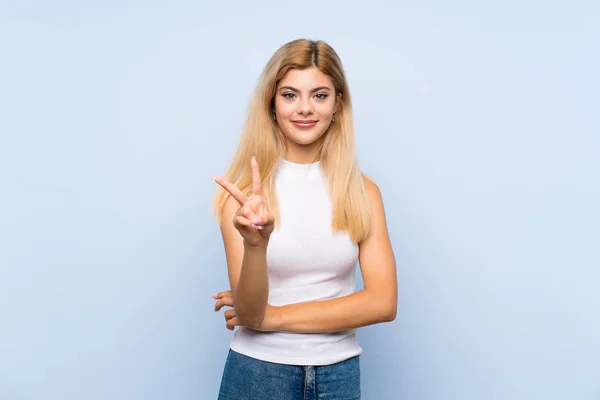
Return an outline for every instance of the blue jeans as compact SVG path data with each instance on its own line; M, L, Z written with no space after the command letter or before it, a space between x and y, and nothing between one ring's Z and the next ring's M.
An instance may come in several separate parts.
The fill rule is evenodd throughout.
M320 399L335 400L353 400L360 399L360 376L359 355L335 364L320 366L302 366L278 364L260 360L229 350L224 370L218 400L316 400Z

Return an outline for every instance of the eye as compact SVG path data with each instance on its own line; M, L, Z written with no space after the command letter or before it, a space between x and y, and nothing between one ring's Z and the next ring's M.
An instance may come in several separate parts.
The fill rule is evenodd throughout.
M286 99L290 100L294 98L295 96L295 94L290 92L288 92L281 95Z
M328 94L324 93L319 93L314 96L317 97L318 100L323 100L328 97Z

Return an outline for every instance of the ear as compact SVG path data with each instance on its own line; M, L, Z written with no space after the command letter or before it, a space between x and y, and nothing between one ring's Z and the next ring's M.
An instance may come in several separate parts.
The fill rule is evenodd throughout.
M342 94L340 93L339 92L336 96L336 101L334 109L334 112L335 114L338 110L340 106L342 98Z

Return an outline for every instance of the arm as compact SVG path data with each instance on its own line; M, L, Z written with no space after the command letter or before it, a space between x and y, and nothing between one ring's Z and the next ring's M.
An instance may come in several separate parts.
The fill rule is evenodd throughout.
M252 178L252 194L249 198L225 178L214 177L215 181L231 194L221 211L221 230L227 259L229 280L232 290L232 301L237 313L240 322L250 327L258 327L264 320L268 297L268 278L266 262L266 254L269 238L274 229L274 217L268 210L263 200L260 174L257 162L253 156L251 160Z
M397 284L395 260L388 233L383 203L380 191L375 183L366 178L367 189L372 213L372 227L371 232L367 238L359 244L359 261L364 283L364 289L350 295L330 300L292 304L279 307L267 306L264 330L277 330L304 333L311 333L330 332L356 328L378 323L391 321L395 319L397 306Z
M233 303L238 317L243 324L250 326L260 324L264 317L268 296L268 279L266 263L266 253L267 247L266 242L255 246L246 242L231 222L239 205L234 198L230 197L224 207L220 226L227 260L229 281L232 291Z

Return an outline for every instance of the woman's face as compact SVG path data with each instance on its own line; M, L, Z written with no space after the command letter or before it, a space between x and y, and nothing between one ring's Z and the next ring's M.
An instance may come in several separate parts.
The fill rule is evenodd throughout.
M331 78L315 67L304 69L292 69L278 82L274 103L277 122L288 143L288 147L300 148L304 147L317 148L324 136L332 121L332 117L337 110L338 105L333 84Z

